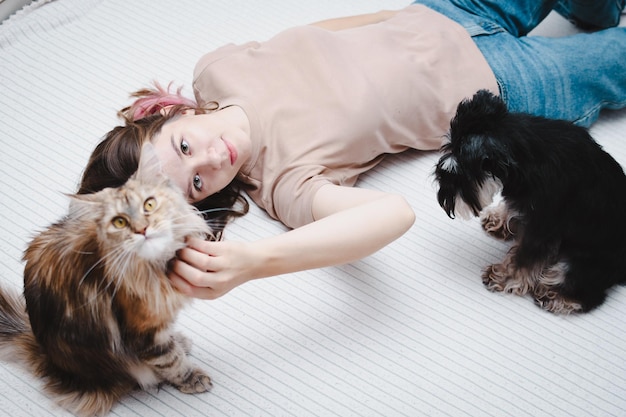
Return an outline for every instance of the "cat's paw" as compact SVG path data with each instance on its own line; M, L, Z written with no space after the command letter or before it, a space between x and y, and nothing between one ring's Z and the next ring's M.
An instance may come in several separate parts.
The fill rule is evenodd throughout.
M179 384L174 385L178 390L186 394L192 394L201 393L209 391L212 387L212 382L210 377L200 369L196 368L191 370L184 380Z

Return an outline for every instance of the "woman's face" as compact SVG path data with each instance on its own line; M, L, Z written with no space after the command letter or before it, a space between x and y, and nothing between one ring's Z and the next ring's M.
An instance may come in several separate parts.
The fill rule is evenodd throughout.
M242 166L250 158L251 148L249 123L245 113L240 107L232 106L207 114L196 114L192 112L175 117L166 123L152 141L165 174L181 188L190 202L197 202L223 189L233 180Z

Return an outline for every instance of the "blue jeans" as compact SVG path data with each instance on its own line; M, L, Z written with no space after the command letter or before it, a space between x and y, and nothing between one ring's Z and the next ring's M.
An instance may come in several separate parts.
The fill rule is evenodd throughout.
M601 108L615 109L626 107L626 27L617 27L626 0L517 0L511 1L493 0L417 0L414 2L422 4L445 15L463 26L471 36L491 67L496 77L502 97L511 111L520 111L550 118L569 120L583 126L589 126L597 119ZM591 33L582 33L571 36L556 38L526 35L544 19L553 9L568 19L583 24L588 27L609 28Z

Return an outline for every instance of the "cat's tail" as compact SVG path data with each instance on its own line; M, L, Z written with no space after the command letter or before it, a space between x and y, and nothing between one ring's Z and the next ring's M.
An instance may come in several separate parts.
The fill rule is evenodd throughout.
M79 416L105 415L120 397L131 390L132 386L125 385L109 387L108 389L93 389L88 391L77 387L75 382L50 374L51 368L48 363L46 354L40 347L32 330L26 307L26 303L22 294L0 286L0 360L18 364L35 375L46 380L45 387L46 391L53 396L58 404Z
M26 304L22 295L16 291L10 290L6 288L0 288L0 359L9 362L18 362L31 370L33 355L37 355L38 345L31 328L26 308Z

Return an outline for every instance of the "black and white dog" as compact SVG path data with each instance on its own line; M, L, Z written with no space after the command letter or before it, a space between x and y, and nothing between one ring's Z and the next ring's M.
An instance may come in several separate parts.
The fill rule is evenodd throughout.
M483 228L492 236L503 239L514 239L515 243L501 264L488 266L483 275L483 282L489 290L531 295L540 307L554 313L586 312L603 303L608 289L617 284L626 284L626 177L620 165L598 145L585 129L568 122L509 112L501 98L481 89L472 99L461 102L451 123L448 141L442 147L442 155L435 168L435 178L439 185L438 198L439 204L451 218L480 216ZM491 204L497 191L501 193L501 203Z

